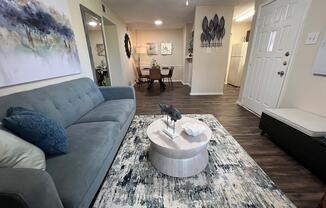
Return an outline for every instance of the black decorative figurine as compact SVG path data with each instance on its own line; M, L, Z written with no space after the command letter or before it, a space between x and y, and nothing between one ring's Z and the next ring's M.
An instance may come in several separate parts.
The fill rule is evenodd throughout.
M167 125L166 129L163 130L163 132L167 134L170 138L174 139L174 138L178 136L175 133L175 125L176 121L181 119L182 117L182 116L179 110L178 110L174 107L172 105L160 104L161 114L166 115L167 117L166 123ZM170 122L171 121L173 122L173 130L171 133L170 126ZM169 117L170 119L170 120L169 122Z

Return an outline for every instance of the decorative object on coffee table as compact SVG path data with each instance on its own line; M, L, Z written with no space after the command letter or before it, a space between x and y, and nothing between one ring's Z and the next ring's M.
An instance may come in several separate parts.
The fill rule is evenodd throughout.
M196 137L205 132L206 129L204 125L199 124L196 122L189 122L182 124L182 126L181 126L185 132L185 133L189 135L189 136Z
M162 130L165 134L166 134L172 139L176 138L178 136L176 133L175 129L175 125L176 121L181 119L182 117L181 113L174 107L172 105L160 104L161 114L166 115L166 128Z
M175 177L189 177L199 173L208 165L208 157L207 146L212 134L211 130L205 123L193 118L184 117L176 123L175 130L175 134L179 136L172 141L165 131L163 134L161 130L165 128L165 121L161 119L154 121L147 129L147 134L151 142L149 153L149 158L154 167L159 171L167 175ZM190 136L184 132L182 126L187 123L193 123L204 127L205 131L196 137Z

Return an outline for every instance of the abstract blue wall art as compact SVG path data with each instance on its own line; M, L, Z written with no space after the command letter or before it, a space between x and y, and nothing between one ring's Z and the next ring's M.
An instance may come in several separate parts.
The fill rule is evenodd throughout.
M80 64L73 30L70 23L70 14L68 5L66 0L0 0L0 87L13 85L40 80L80 73Z

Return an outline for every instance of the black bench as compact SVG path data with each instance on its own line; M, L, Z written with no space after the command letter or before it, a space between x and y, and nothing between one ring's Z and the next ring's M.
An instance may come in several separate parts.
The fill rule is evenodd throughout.
M259 126L262 131L262 134L268 134L269 138L275 143L291 155L300 162L308 169L318 176L321 179L326 182L326 118L321 117L298 109L268 109L263 112Z

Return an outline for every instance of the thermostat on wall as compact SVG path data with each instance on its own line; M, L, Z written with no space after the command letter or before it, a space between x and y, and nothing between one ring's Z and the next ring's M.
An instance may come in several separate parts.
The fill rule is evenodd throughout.
M312 32L310 33L309 33L305 42L306 45L313 45L317 44L319 36L320 33L318 32Z

